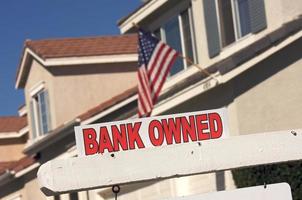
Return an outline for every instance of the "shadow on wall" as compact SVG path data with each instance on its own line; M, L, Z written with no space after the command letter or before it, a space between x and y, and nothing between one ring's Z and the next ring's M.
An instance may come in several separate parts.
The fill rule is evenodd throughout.
M118 63L120 64L97 64L83 65L63 66L49 67L45 68L53 75L56 76L60 76L89 75L105 73L116 73L135 72L137 69L137 64L135 63L128 63L122 64Z
M300 39L295 42L291 44L262 61L255 66L251 68L239 75L234 78L228 82L195 97L183 103L164 113L166 114L197 111L198 110L204 110L220 108L228 105L236 99L237 97L246 92L267 79L277 73L299 60L302 56L302 39Z

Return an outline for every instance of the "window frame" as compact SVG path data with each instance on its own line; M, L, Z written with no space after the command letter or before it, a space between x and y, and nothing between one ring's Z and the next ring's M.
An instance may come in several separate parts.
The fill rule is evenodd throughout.
M194 33L194 24L193 18L192 7L190 6L186 7L188 8L183 9L175 15L171 16L166 20L158 27L153 30L154 33L157 30L159 30L160 36L160 40L161 40L166 43L166 37L164 29L164 25L172 19L172 18L177 16L178 21L178 25L180 32L180 41L181 45L182 55L186 57L187 55L185 42L183 28L183 24L182 13L187 12L188 12L189 23L190 29L190 35L192 42L191 47L192 45L193 58L189 58L195 63L197 62L197 56L196 39ZM183 67L184 68L171 76L169 78L176 76L182 72L187 70L191 65L187 63L188 62L184 59L182 59Z
M50 122L48 118L49 117L49 113L45 113L48 115L47 118L46 122L47 124L47 130L45 133L43 130L43 124L41 104L41 98L40 96L43 91L44 95L44 104L47 104L46 100L47 101L48 101L45 97L45 92L47 91L45 87L45 83L43 81L35 86L30 90L30 106L32 106L33 107L29 109L32 109L31 115L35 115L33 116L31 116L31 120L35 120L31 124L35 126L33 128L32 126L33 131L32 136L31 134L33 140L35 140L45 135L49 132L50 128ZM48 112L50 111L46 108L46 112ZM47 105L45 105L46 106L47 108Z
M231 9L232 15L232 22L234 27L234 31L235 41L225 46L223 46L222 41L222 35L220 18L220 14L218 6L218 0L215 0L215 5L217 20L218 26L219 38L220 48L222 49L227 48L230 46L231 46L239 41L244 39L252 34L252 32L249 33L243 36L242 37L242 32L240 22L240 18L238 4L238 0L229 0L231 1L231 5L232 11Z

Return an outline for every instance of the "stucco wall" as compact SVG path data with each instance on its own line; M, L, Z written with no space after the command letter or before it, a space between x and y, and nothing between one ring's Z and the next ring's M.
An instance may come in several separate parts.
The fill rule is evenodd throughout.
M137 84L136 77L136 63L100 65L71 66L65 67L50 67L46 68L42 66L37 62L33 60L31 68L25 88L26 105L27 105L29 111L30 99L30 92L38 83L45 82L45 89L48 89L49 95L49 99L52 128L55 128L83 113L101 103L112 98L112 97L121 93ZM29 113L29 118L31 118L31 113Z
M28 174L25 178L25 185L24 198L21 199L24 200L30 200L37 199L41 200L46 199L48 198L42 193L38 184L38 180L35 178L32 179L32 177L36 177L37 170L33 170L32 172Z
M53 92L53 79L51 74L35 60L33 60L24 90L26 105L28 111L28 123L31 131L32 129L32 125L30 119L32 118L30 110L30 103L31 97L30 92L40 84L43 82L45 87L49 92L49 96L50 110L51 113L55 113L54 104L54 99L52 94ZM52 117L51 122L51 127L55 127L56 121L55 117Z
M24 154L22 153L27 137L21 137L23 138L11 139L1 139L0 142L0 162L10 161L14 161L18 160L24 156Z
M70 120L92 108L136 85L137 84L136 73L136 63L126 64L95 65L77 66L79 67L60 67L54 68L50 70L54 77L54 89L52 94L54 98L56 124L54 125L58 126L65 122Z
M205 67L210 65L218 61L227 57L237 51L247 46L252 43L256 40L275 30L285 23L292 20L296 17L302 14L302 0L293 0L289 3L285 0L265 0L265 8L267 24L267 28L260 32L256 34L252 34L240 39L234 43L222 49L219 55L214 57L215 58L210 59L208 55L208 48L205 25L203 10L203 0L192 1L193 16L194 22L196 41L198 56L198 60L201 66Z
M299 39L298 41L260 63L247 72L235 79L234 79L233 83L238 96L235 100L238 114L238 124L240 133L254 133L264 131L272 131L288 129L302 128L302 117L301 113L302 107L302 89L301 85L302 69L302 58L301 54L302 48L302 39Z

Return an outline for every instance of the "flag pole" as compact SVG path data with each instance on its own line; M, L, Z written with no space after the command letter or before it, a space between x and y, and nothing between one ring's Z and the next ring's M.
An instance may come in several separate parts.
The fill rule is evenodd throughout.
M217 81L217 83L219 82L217 78L215 77L205 69L203 68L199 65L195 63L189 58L185 56L184 56L181 54L179 54L179 57L183 59L189 63L191 65L195 67L201 72L207 76L212 78L213 79ZM132 25L137 29L141 28L134 22L132 22Z
M199 71L203 73L207 76L212 78L213 79L217 81L217 83L219 82L217 78L215 77L205 69L203 68L199 65L195 63L189 58L185 56L184 56L181 54L179 54L179 57L183 59L189 63L191 65L196 67Z

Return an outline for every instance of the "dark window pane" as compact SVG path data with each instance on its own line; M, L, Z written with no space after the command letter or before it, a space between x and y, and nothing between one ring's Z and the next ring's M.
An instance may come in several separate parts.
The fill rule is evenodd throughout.
M185 48L186 56L187 57L191 59L193 62L193 50L192 43L191 30L189 16L188 10L184 11L186 12L181 13L182 23L184 39ZM187 63L188 67L190 64L191 63Z
M160 29L156 29L158 30L155 30L153 34L154 34L154 36L160 40L161 40L161 36Z
M241 37L246 35L247 34L251 32L250 19L249 13L248 0L237 0L238 4L238 11L240 24L241 32Z
M35 123L35 119L34 104L34 100L31 100L30 103L30 112L31 118L32 134L32 138L36 138L37 136L37 131L36 127L37 128Z
M232 9L231 0L218 0L219 19L220 23L221 40L222 44L223 47L228 45L234 42L235 40L235 36L233 20Z
M39 107L40 119L41 133L44 134L48 132L48 122L46 105L45 92L43 91L38 94L38 103Z
M172 18L169 22L164 25L164 29L166 38L167 45L168 43L172 48L181 53L182 53L181 41L180 34L179 23L177 15L176 17ZM180 58L178 58L175 62L171 69L170 74L173 75L180 71L184 69L183 62L184 61Z
M78 200L78 193L70 193L69 196L70 196L70 200Z
M59 195L55 195L54 198L54 200L60 200L60 196Z

